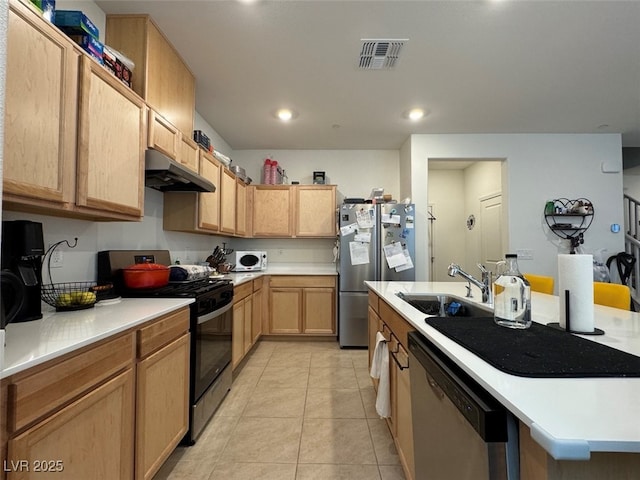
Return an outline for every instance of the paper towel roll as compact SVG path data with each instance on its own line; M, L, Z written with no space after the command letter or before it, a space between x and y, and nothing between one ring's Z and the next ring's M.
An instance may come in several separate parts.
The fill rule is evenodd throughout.
M559 323L561 327L566 328L566 308L565 291L569 289L570 329L574 332L594 332L593 276L593 256L584 254L560 254L558 258L559 301L560 306L559 313Z

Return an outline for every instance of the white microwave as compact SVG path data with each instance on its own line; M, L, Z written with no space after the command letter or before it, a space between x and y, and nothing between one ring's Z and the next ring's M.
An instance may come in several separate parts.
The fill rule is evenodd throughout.
M236 251L235 272L267 270L267 253L264 251Z

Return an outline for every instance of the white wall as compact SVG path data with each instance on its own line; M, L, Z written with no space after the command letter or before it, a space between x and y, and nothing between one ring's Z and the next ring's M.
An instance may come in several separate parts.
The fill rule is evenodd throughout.
M543 212L545 201L560 197L574 198L587 197L593 202L595 214L591 228L585 234L584 252L590 253L603 247L611 254L624 250L623 233L612 234L609 227L613 223L623 224L621 139L619 134L581 135L574 134L542 135L510 134L484 135L413 135L410 140L412 196L419 213L428 203L428 194L424 186L428 176L427 165L428 159L503 158L503 208L509 219L509 224L505 246L508 250L531 249L535 259L519 261L521 269L557 277L557 254L569 252L568 240L562 241L551 232L544 221ZM426 215L416 215L416 272L418 281L426 278L428 254L426 250ZM620 173L601 173L602 162L620 164ZM401 175L407 175L404 168Z
M452 262L460 264L466 270L464 263L466 258L465 235L465 209L464 170L430 170L428 181L428 203L433 206L433 215L437 218L433 223L433 238L432 243L433 249L429 255L434 256L434 268L432 281L453 281L447 274L447 266Z
M399 154L398 150L235 150L232 157L233 164L244 168L255 185L262 182L261 173L265 158L270 157L278 162L286 171L289 181L298 181L302 184L312 184L313 171L325 171L327 183L337 185L339 204L344 197L358 197L369 198L372 188L381 187L396 200L403 200L400 196Z
M501 180L501 161L492 161L482 160L474 163L464 170L464 217L462 221L464 227L464 236L466 255L464 259L463 268L474 276L480 275L476 264L484 263L481 250L482 223L481 200L489 195L500 194L502 190ZM476 226L470 230L466 226L466 222L469 215L474 215L476 222Z

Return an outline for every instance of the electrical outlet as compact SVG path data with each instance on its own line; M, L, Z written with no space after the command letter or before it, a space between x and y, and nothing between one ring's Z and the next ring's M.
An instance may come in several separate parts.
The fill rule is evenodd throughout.
M283 249L278 249L278 256L281 256L279 257L283 256Z
M50 260L50 264L51 268L59 268L63 266L64 256L62 251L55 249L51 254Z
M190 247L185 247L185 261L187 264L191 263L191 255L192 251L191 251Z

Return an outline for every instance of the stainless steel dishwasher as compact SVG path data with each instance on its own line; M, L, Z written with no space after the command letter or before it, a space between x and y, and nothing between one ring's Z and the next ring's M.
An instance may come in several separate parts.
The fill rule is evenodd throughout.
M412 413L416 480L462 480L501 479L519 480L518 434L516 418L467 374L421 334L411 331L408 342L409 350Z

